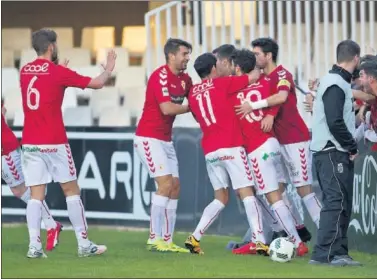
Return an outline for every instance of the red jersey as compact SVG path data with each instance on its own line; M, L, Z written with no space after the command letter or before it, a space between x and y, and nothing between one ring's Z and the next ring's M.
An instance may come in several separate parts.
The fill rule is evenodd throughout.
M267 133L263 132L261 128L261 121L267 114L276 115L278 109L279 109L276 105L275 107L261 109L253 111L245 117L243 119L239 118L239 122L241 126L242 133L244 137L245 146L247 153L251 153L257 149L266 142L269 138L273 137L273 132ZM256 102L267 98L272 95L269 84L265 79L261 78L255 83L250 85L231 97L232 101L233 106L242 104L246 101Z
M68 142L64 125L61 108L64 96L64 92L67 87L77 87L83 89L87 87L92 78L83 76L65 67L55 64L50 61L43 59L37 59L22 68L20 72L20 80L23 106L24 116L24 126L22 138L22 144L34 144L38 145L49 144L63 144Z
M11 152L17 149L20 145L18 140L13 132L7 124L5 120L5 118L3 114L1 114L1 148L2 150L1 155L7 155Z
M289 93L286 102L280 105L274 123L274 132L280 144L290 144L302 142L310 140L310 136L309 131L297 108L297 100L294 81L291 73L286 70L283 66L279 65L276 69L264 78L269 82L274 95L280 91L288 91Z
M202 143L204 155L222 148L229 148L243 146L244 142L239 122L234 110L234 106L232 105L230 95L236 93L248 85L248 77L245 75L238 77L221 77L214 79L204 80L199 84L193 86L190 92L188 100L191 111L200 125L203 134Z
M171 72L168 66L164 65L153 72L148 81L146 92L146 97L142 115L136 130L136 135L140 136L153 138L165 141L172 141L172 128L175 116L164 115L159 106L161 103L170 102L177 104L182 104L192 85L192 81L188 74L184 73L177 75Z

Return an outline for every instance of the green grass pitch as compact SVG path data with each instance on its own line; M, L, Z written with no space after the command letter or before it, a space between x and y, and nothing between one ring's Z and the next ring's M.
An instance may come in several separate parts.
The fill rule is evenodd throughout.
M205 253L203 256L187 254L164 254L146 251L145 246L148 232L121 231L109 228L92 228L89 233L90 238L97 243L106 244L108 248L107 254L98 257L86 258L77 258L76 240L73 231L62 231L59 247L49 253L47 259L27 259L26 255L28 243L28 237L26 225L15 227L2 227L2 278L123 278L127 277L160 278L256 278L357 278L377 278L377 256L355 252L351 254L355 259L365 263L364 267L341 267L312 266L308 264L309 256L302 258L296 258L291 262L283 264L272 262L268 257L256 256L236 256L224 249L230 237L206 236L202 239L202 247ZM188 234L176 234L175 241L179 246L183 243ZM44 240L45 231L41 231Z

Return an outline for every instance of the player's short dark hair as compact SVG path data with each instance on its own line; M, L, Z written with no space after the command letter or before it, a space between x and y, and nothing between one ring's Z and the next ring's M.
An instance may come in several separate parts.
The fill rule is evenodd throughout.
M176 38L169 38L165 44L164 49L164 53L166 61L168 62L168 55L171 54L176 54L181 46L188 48L191 53L192 49L192 45L186 41Z
M361 53L360 47L355 41L349 40L342 40L337 46L336 52L337 56L337 63L341 63L348 62L352 61L356 56L360 56L360 51Z
M369 54L367 54L360 58L360 64L365 63L363 62L373 61L377 61L377 56Z
M211 52L216 55L217 55L218 58L222 60L222 59L226 59L231 63L232 58L231 58L233 53L236 49L236 47L234 45L230 44L225 44L218 47Z
M208 76L211 72L213 67L216 67L216 62L217 60L215 56L211 53L205 53L199 56L198 56L194 63L194 68L199 76L200 78L204 78Z
M56 43L57 39L57 35L56 32L50 29L41 29L32 33L32 45L37 54L38 55L42 55L46 53L50 44Z
M364 62L364 63L360 65L360 71L364 71L365 74L372 77L377 80L377 60L369 60L371 61Z
M276 41L271 38L267 37L263 37L265 38L259 38L252 41L251 44L252 48L257 47L261 48L261 49L264 54L271 53L272 57L272 61L275 63L277 62L279 47Z
M243 49L239 50L236 50L232 56L232 58L234 66L239 66L241 70L244 74L246 73L250 73L255 68L256 64L256 59L255 54L251 51L247 49Z

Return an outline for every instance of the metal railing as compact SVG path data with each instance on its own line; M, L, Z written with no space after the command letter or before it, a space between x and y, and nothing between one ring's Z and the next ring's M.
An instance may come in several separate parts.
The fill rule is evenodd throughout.
M146 64L148 76L158 66L164 64L163 45L166 39L170 37L178 37L189 41L193 46L192 62L198 54L209 51L222 44L227 43L234 44L239 47L250 47L250 41L258 37L267 36L276 39L279 44L279 54L278 61L295 74L296 82L305 88L307 78L321 76L336 60L336 46L342 39L352 39L360 43L363 55L367 46L377 48L377 6L376 1L172 1L149 12L145 16L145 21L147 32L147 58ZM195 74L189 64L189 73Z

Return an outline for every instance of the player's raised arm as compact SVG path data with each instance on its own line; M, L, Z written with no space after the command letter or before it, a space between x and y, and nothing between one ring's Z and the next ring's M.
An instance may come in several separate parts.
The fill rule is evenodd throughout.
M101 89L106 83L110 77L115 65L116 57L116 53L112 50L108 52L107 58L106 65L103 66L104 70L101 74L94 78L83 76L72 70L66 67L66 65L58 65L61 66L57 68L58 73L58 77L57 79L59 84L65 87L75 87L83 89L88 88L97 89Z
M101 89L106 83L111 76L111 74L115 66L116 58L117 56L114 50L112 50L108 52L107 58L106 65L102 65L104 69L104 72L99 75L91 80L87 87L89 88L96 89Z

